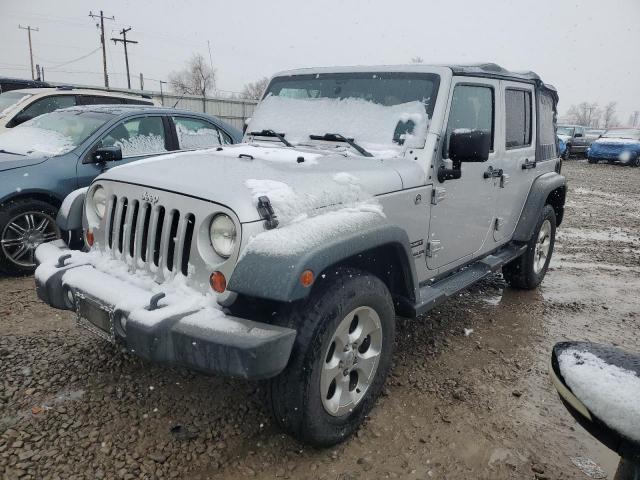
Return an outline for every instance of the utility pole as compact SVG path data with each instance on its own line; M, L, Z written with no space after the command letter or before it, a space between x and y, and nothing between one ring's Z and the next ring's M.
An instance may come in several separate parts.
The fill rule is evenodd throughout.
M105 87L109 89L109 83L107 71L106 54L105 38L104 31L104 20L105 18L109 20L115 20L115 16L109 17L105 17L102 10L101 10L99 15L92 14L91 10L89 16L92 18L100 18L100 23L99 27L101 30L101 41L103 57L103 66Z
M129 70L128 54L127 49L127 44L130 43L136 44L139 42L131 40L127 40L126 35L131 29L130 27L119 31L123 38L122 39L118 38L111 38L112 42L113 40L116 45L118 42L122 42L124 47L125 60L127 77L128 89L131 89L130 75Z
M163 85L164 84L168 83L165 81L159 80L160 88L161 101L161 105L164 106Z
M35 78L33 56L32 46L31 31L39 31L39 28L35 28L28 25L28 26L24 27L20 25L19 24L19 29L27 30L28 34L29 49L31 70L32 79L35 80Z

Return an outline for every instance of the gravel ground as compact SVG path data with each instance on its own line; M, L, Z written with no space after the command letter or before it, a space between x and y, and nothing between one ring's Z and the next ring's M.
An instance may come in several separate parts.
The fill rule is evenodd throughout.
M37 301L32 278L0 279L0 475L4 478L99 478L267 478L340 479L403 478L580 479L613 473L618 459L581 429L563 408L548 380L547 367L551 345L566 338L614 343L630 350L640 346L640 246L640 170L608 165L589 165L580 159L564 162L570 188L565 222L561 228L551 270L539 291L521 292L508 289L498 274L417 321L399 320L395 362L384 393L365 425L352 440L329 450L308 449L282 434L272 423L264 406L263 385L201 375L146 363L76 329L72 314L51 309ZM464 328L474 331L465 337Z

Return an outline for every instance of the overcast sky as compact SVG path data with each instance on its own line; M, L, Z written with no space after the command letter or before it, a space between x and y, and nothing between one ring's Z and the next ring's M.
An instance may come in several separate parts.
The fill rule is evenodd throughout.
M487 0L428 1L422 0L388 1L376 0L363 1L329 0L309 2L298 0L246 1L188 0L177 1L79 0L0 0L0 75L29 77L27 31L18 29L18 24L39 27L39 32L32 33L35 62L45 65L46 80L102 85L102 57L99 48L99 33L88 11L103 8L106 15L115 16L115 21L106 21L106 34L109 39L124 27L133 27L128 37L141 43L129 47L133 87L139 87L138 73L144 72L146 89L159 90L158 79L166 80L171 70L178 70L194 52L201 52L208 60L207 39L211 42L213 62L218 74L218 89L238 92L245 83L284 69L311 66L396 64L409 62L413 56L421 56L426 63L465 63L491 61L513 70L533 70L559 89L561 115L572 104L586 101L603 103L618 101L618 117L625 124L632 111L640 109L640 0L545 0L527 1ZM123 46L109 41L107 55L111 86L126 87ZM60 65L88 54L87 58Z

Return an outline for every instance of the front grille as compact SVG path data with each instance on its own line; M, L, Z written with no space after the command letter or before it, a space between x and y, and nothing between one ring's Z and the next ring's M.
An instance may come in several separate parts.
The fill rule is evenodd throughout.
M113 195L108 204L107 224L105 229L106 243L112 257L125 261L129 265L131 270L144 269L165 278L179 272L186 276L188 273L189 259L195 224L195 214L188 212L183 212L160 205L153 205L146 201Z

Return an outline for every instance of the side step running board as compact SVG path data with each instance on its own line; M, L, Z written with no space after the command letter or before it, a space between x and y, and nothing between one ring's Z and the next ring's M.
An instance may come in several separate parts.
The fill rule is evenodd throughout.
M527 245L512 245L465 267L455 273L440 280L432 284L420 288L420 298L418 302L415 306L415 316L422 315L462 290L468 287L492 273L496 272L504 265L525 253Z

